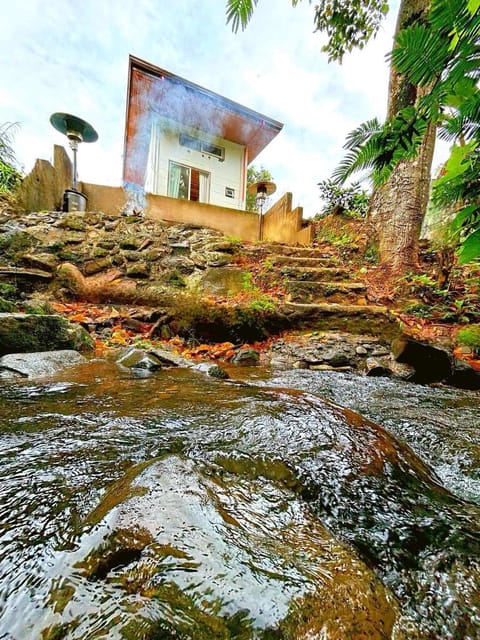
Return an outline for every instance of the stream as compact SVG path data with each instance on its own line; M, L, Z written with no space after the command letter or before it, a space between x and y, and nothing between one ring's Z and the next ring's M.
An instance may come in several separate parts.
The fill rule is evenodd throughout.
M49 380L0 381L0 640L109 639L277 640L480 639L480 394L446 387L427 387L380 378L364 378L344 373L300 370L274 373L260 368L229 369L233 381L217 380L192 369L167 369L148 374L124 369L109 361L95 360L66 369Z

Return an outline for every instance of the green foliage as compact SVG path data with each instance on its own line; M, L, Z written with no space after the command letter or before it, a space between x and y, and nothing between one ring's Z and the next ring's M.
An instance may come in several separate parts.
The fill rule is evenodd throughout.
M275 306L271 298L267 295L258 295L260 296L253 300L249 304L249 308L253 311L259 313L269 313L275 311Z
M480 324L474 324L459 330L456 337L456 341L458 345L469 347L476 355L480 354Z
M263 165L259 168L252 164L247 170L247 185L246 208L247 211L258 213L258 209L256 201L256 195L248 193L248 187L253 184L257 182L263 181L267 182L275 180L274 179L271 174Z
M451 281L448 287L441 287L435 278L427 274L407 274L404 278L404 284L408 293L414 296L416 300L406 304L404 311L409 314L424 318L433 319L440 322L452 323L465 322L476 322L480 317L480 301L478 297L478 289L479 283L478 278L464 278L460 269L455 269L450 279Z
M0 283L0 296L5 299L15 301L18 297L19 293L16 285L8 283Z
M436 206L457 209L455 217L451 223L449 231L460 246L459 257L459 263L464 264L480 257L480 165L479 146L480 142L472 141L464 146L457 145L453 147L450 157L445 166L441 176L433 183L432 194L432 200Z
M342 184L355 173L361 170L368 170L374 186L378 186L387 180L396 164L401 160L414 158L427 128L427 120L419 117L415 108L410 106L399 111L395 117L382 125L375 119L362 124L348 135L344 147L348 152L333 174L333 178L336 183Z
M242 290L246 292L251 292L255 290L256 288L253 282L253 277L251 272L246 272L242 275L241 282Z
M320 0L315 8L315 21L316 29L326 34L328 39L327 44L321 50L327 53L329 61L335 60L341 62L344 55L356 48L362 49L369 40L377 34L381 21L389 9L388 3L383 0L352 0L348 2L344 0Z
M321 194L321 199L325 202L320 214L317 214L316 218L333 213L340 214L353 218L361 218L365 217L368 211L370 196L366 191L362 189L358 183L354 183L349 187L343 188L331 180L324 180L318 184Z
M328 54L329 61L341 61L346 52L350 52L355 48L362 49L369 40L377 34L381 21L388 11L389 7L385 0L341 0L319 0L315 7L314 23L316 30L326 34L328 41L321 49ZM258 0L227 0L226 9L227 23L231 23L233 32L237 32L240 27L244 30L252 16ZM292 6L296 6L300 0L292 0Z
M22 177L16 166L15 154L11 146L13 135L15 131L16 125L9 123L0 124L0 194L5 193L10 193L16 189L20 182Z
M461 264L480 257L480 156L480 49L478 45L480 34L480 13L478 0L433 0L428 20L415 22L399 32L391 56L392 64L414 85L429 89L414 105L402 109L391 119L382 125L376 120L368 121L349 135L345 147L348 153L334 174L335 181L343 182L358 170L369 170L375 186L385 182L399 161L414 158L428 125L437 124L440 137L448 141L458 140L444 173L434 186L433 196L436 204L448 207L455 203L461 203L455 224L461 246L459 257Z
M253 12L258 0L228 0L226 6L227 24L231 22L233 31L237 32L240 26L244 31L253 13Z

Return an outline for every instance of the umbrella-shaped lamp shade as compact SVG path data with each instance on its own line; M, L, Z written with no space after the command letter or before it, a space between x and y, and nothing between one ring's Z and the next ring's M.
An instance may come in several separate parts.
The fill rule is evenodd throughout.
M50 120L52 126L60 132L66 135L69 139L73 139L79 142L94 142L98 139L98 135L94 128L88 123L82 119L66 113L57 112L51 115Z
M271 195L276 191L276 187L275 183L268 181L259 181L252 184L248 186L248 193L256 196L260 196L265 198Z

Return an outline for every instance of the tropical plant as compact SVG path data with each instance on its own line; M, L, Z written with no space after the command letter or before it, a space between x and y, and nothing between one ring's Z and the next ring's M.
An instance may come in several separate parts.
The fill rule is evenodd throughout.
M349 187L343 188L337 184L332 180L325 180L318 183L322 199L324 203L321 213L316 216L321 217L332 213L339 214L354 218L362 218L366 216L368 209L370 196L366 190L362 189L358 183L354 183Z
M268 182L273 181L273 178L270 172L263 165L258 168L254 165L250 165L247 170L247 185L246 208L247 211L258 213L258 208L255 195L248 193L248 187L257 182L263 181Z
M388 3L383 0L352 0L348 3L343 0L319 0L315 7L314 22L317 30L326 33L328 40L321 50L328 54L329 61L335 60L341 62L344 55L356 48L363 48L370 38L377 34L381 21L388 11ZM258 0L227 0L226 10L227 18L227 23L231 22L233 31L237 32L240 27L244 30L251 18ZM292 0L292 6L296 6L301 0Z
M479 179L480 159L480 91L478 85L480 77L480 0L433 0L428 19L405 28L398 34L395 47L391 55L394 66L425 93L414 104L402 109L382 126L377 120L366 123L350 134L346 147L348 153L335 173L335 178L341 183L359 169L368 169L377 185L385 182L399 162L414 158L417 153L423 137L429 126L438 126L440 138L456 142L441 177L434 183L433 198L436 205L450 206L457 203L458 210L453 226L461 241L460 261L465 262L480 256L480 183Z
M435 139L435 128L431 125L418 133L418 147L410 145L410 157L402 161L402 166L394 164L401 157L397 152L397 128L410 128L410 113L404 112L392 128L382 133L384 160L393 164L389 180L376 187L371 200L368 219L369 233L383 267L391 274L403 273L417 267L419 230L427 206L431 164ZM328 54L330 60L341 60L344 54L355 46L362 48L376 33L381 19L388 10L387 3L380 0L320 0L315 9L315 27L328 35L328 42L323 48ZM405 108L413 108L422 92L391 65L389 87L388 118L392 119ZM397 33L406 26L422 22L428 13L431 0L401 0L397 20ZM256 3L252 0L227 0L227 18L235 28L244 27L251 15ZM379 123L370 121L376 131L383 129ZM298 4L299 0L294 0L293 5ZM232 19L236 14L239 20Z
M17 125L13 123L3 123L0 127L0 193L10 193L17 187L21 179L21 175L16 167L17 165L14 151L11 145L12 141Z

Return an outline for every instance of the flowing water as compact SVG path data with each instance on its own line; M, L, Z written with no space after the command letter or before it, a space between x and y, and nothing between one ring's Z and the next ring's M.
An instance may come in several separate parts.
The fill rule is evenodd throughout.
M101 360L70 368L49 380L0 383L0 639L13 640L72 638L289 639L480 638L480 394L323 372L299 371L271 375L260 369L236 372L245 382L219 381L189 369L171 369L144 376Z

